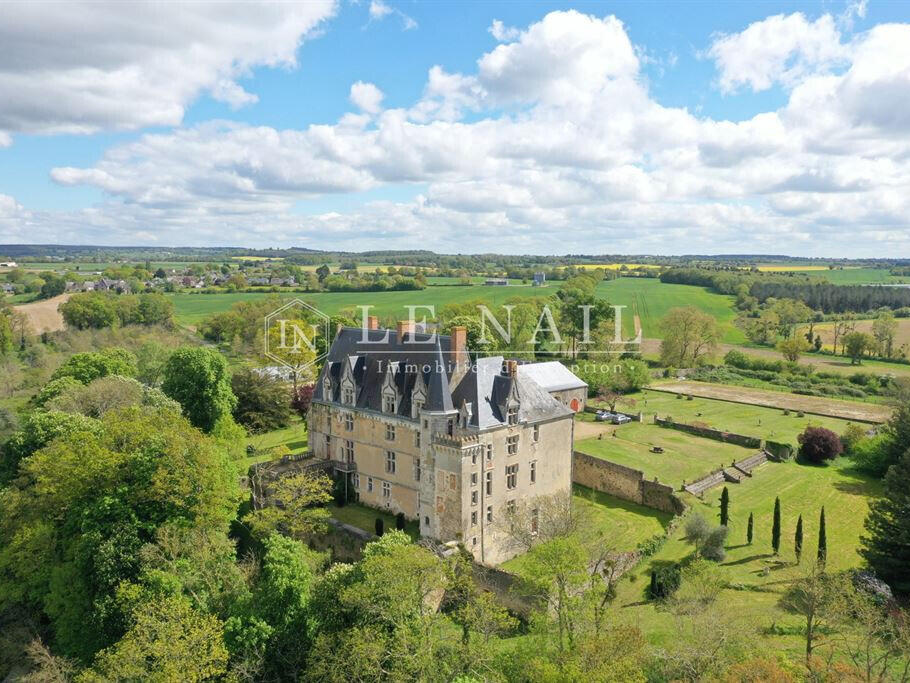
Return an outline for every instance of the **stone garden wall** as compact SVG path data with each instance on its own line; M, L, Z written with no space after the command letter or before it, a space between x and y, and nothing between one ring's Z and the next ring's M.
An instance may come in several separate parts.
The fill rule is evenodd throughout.
M675 495L672 487L657 482L645 480L643 472L597 457L576 451L573 454L573 482L616 497L648 507L673 514L681 514L685 509L685 504Z

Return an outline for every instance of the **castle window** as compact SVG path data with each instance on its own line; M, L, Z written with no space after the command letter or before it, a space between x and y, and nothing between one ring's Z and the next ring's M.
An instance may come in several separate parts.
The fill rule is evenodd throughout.
M384 395L383 400L383 412L393 414L395 413L395 397L392 395Z
M372 477L368 477L367 484L367 488L368 492L372 492L373 490L373 479Z
M331 449L331 437L328 433L325 436L325 442L326 452L329 457L330 457Z
M352 482L355 489L359 489L360 483L359 474L355 472L352 476Z
M347 413L344 418L345 427L346 431L353 431L354 425L354 419L352 414Z
M476 486L478 482L478 475L476 472L472 472L474 473L471 473L471 484L472 486Z
M471 525L474 526L477 524L477 513L478 512L474 511L471 514Z
M418 429L415 434L415 447L420 448L421 446L421 433Z
M530 461L530 483L535 485L536 481L536 473L537 465L536 461Z
M421 479L421 464L418 458L415 462L414 477L418 483Z
M391 498L391 484L388 482L382 482L382 496L385 498Z
M395 441L395 426L391 424L387 424L385 430L385 436L386 440L391 441Z
M538 508L533 508L531 514L531 530L532 534L537 535L539 526L539 512Z
M493 448L492 444L487 444L486 449L486 459L489 463L490 462L492 461L493 453Z
M507 437L507 451L509 455L517 454L518 450L519 440L519 436L517 435Z
M516 511L516 502L513 498L512 500L507 501L506 510L509 515L514 515Z
M533 427L533 440L535 443L539 441L540 435L540 429L539 425L535 424Z
M477 505L478 501L478 492L475 490L471 492L471 505Z
M394 474L396 471L396 456L395 452L387 451L386 454L385 470L387 473Z
M418 417L420 412L423 408L424 404L424 400L415 398L413 402L413 417Z
M486 521L488 522L492 522L493 520L493 507L491 506L487 506L486 513Z
M507 423L510 425L514 425L518 423L518 406L513 406L508 408L507 413Z
M454 419L451 418L447 420L447 427L446 429L447 435L452 436L454 433L454 429L455 423Z
M506 479L506 483L507 489L512 489L516 488L517 484L517 480L518 464L514 464L506 467L505 469Z
M343 403L347 405L354 405L354 393L353 389L349 387L345 387L343 391Z
M492 495L492 489L493 475L492 471L487 471L485 477L486 495Z
M349 463L353 463L354 459L354 448L353 441L348 440L344 440L343 444L342 453L342 459Z

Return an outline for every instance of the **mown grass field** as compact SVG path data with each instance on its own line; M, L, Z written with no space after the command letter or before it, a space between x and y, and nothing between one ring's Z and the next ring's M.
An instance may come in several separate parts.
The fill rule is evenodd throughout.
M722 330L722 341L729 343L740 343L746 340L744 335L733 323L736 316L733 306L733 297L713 293L702 287L663 283L655 278L621 278L599 283L596 290L599 297L614 305L625 305L623 312L623 334L628 338L634 337L634 314L639 315L644 338L661 338L659 322L671 308L693 306L713 316Z
M576 442L575 449L582 452L642 471L647 479L658 478L661 482L678 488L685 482L690 482L719 468L753 455L756 451L731 444L698 437L676 430L645 423L629 423L624 425L607 427L600 438L588 438ZM663 448L664 453L653 453L650 449L655 446Z
M618 407L629 412L643 412L649 422L655 413L663 418L672 417L675 421L689 423L704 423L716 429L787 443L796 444L796 438L808 425L825 427L839 434L843 433L850 421L831 417L808 415L799 418L795 412L785 416L781 409L733 403L727 401L696 397L692 400L678 399L674 395L650 390L627 395L627 400L619 402Z
M760 632L774 625L799 627L799 619L784 612L778 605L781 595L792 581L803 575L816 555L819 511L825 506L828 556L827 568L834 571L860 566L861 560L857 551L870 498L880 493L880 483L855 471L848 459L842 458L825 467L803 465L795 462L766 464L756 470L753 478L729 486L731 519L726 558L720 565L721 575L729 587L723 590L718 600L728 614L736 615L746 627ZM643 601L643 592L648 583L651 563L655 561L680 561L692 554L692 546L681 540L684 532L682 526L656 555L638 566L634 573L637 580L620 582L616 603L616 617L638 625L652 643L659 644L674 637L676 625L672 614L651 602ZM713 524L717 524L718 504L721 487L706 492L704 502L685 494L686 501ZM799 635L765 636L768 646L798 656L805 642ZM771 548L771 528L775 496L780 496L782 511L781 555L775 558ZM804 522L804 551L801 565L795 565L793 541L797 518L802 513ZM746 524L751 511L755 520L753 545L746 545Z
M622 552L634 550L639 543L665 531L673 515L639 505L578 485L573 485L573 498L584 520L583 527L589 525L607 532L607 541L614 550ZM518 556L500 565L507 571L519 573L525 556Z
M375 519L382 518L385 530L394 530L396 526L396 518L393 514L355 503L349 503L341 507L331 504L327 506L331 516L341 522L371 533L375 533ZM419 527L417 521L406 521L404 531L416 541L419 537Z

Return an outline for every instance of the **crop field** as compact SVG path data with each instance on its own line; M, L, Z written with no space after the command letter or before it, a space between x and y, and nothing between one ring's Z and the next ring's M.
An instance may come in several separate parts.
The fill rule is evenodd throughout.
M825 427L841 435L851 421L827 416L807 415L799 417L795 411L786 416L781 409L757 406L699 397L692 400L676 399L676 395L650 390L628 395L627 401L621 401L617 407L628 412L643 412L649 422L655 414L663 418L672 417L676 422L702 423L715 429L787 443L796 444L796 438L808 425Z
M62 294L55 297L15 306L16 310L22 313L27 317L30 329L37 333L58 331L64 329L63 317L58 310L59 305L69 299L70 294Z
M868 403L794 394L781 391L772 391L747 387L692 381L674 381L657 384L652 388L674 394L686 394L699 397L719 399L730 402L784 409L844 419L878 423L887 421L892 411L888 406Z
M314 305L330 316L344 309L353 309L360 304L373 306L370 312L381 317L396 316L404 319L408 313L406 305L434 305L437 312L446 304L480 301L489 306L493 314L497 315L497 308L513 297L547 297L555 290L529 286L488 286L480 285L471 287L451 286L430 287L418 291L286 293L278 294L284 299L298 298ZM182 324L195 325L211 314L228 310L235 302L257 300L271 295L267 293L250 293L243 292L210 294L192 293L173 294L176 318ZM418 309L415 313L419 320L424 309Z
M753 455L756 451L731 444L707 439L653 424L639 423L629 423L624 425L606 427L600 438L590 438L577 441L575 445L576 450L642 471L647 479L657 477L661 482L679 488L684 482L690 482L719 468ZM663 448L664 453L653 453L650 449L654 446Z
M661 266L653 264L623 263L613 263L609 264L578 264L573 267L584 269L594 269L619 270L624 267L630 269L638 268L655 269L659 269Z
M861 562L857 551L870 498L880 493L880 484L855 471L847 458L841 458L827 466L812 466L795 463L767 463L756 470L754 477L729 486L731 521L726 560L720 564L721 576L727 585L717 600L727 614L736 615L746 627L760 631L774 626L797 627L799 619L786 613L777 605L782 593L791 581L803 575L816 555L819 511L825 506L828 556L827 568L836 571L858 566ZM680 528L653 558L642 563L635 572L637 581L621 581L616 602L620 617L638 625L653 643L659 644L674 636L677 625L671 614L642 599L652 561L678 561L692 554L692 546L681 540L684 532ZM721 487L707 491L703 502L685 494L685 500L707 519L716 525ZM771 547L771 527L775 496L780 496L782 512L781 555L774 557ZM766 635L769 646L790 652L798 657L805 639L799 635ZM797 517L802 514L805 536L802 566L795 564L793 540ZM746 526L749 513L755 514L753 545L746 545Z
M901 318L896 320L898 328L894 343L894 349L898 349L903 345L907 345L910 349L910 318ZM819 323L814 326L815 333L821 336L824 348L831 350L833 346L833 323ZM855 331L872 334L873 320L860 320L855 322Z
M620 278L616 280L598 283L597 295L612 304L628 306L623 311L623 334L628 338L634 337L634 325L633 314L637 314L640 318L644 338L660 338L659 321L673 307L693 306L713 316L721 328L723 342L740 343L746 340L744 335L733 323L736 317L733 307L733 297L713 293L702 287L663 283L654 278Z

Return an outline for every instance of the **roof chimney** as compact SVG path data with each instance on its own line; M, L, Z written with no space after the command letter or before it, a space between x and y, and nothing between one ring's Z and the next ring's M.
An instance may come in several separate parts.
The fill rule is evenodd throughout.
M414 335L415 331L413 321L407 320L402 321L398 321L397 326L397 332L398 342L400 343L404 341L404 335L407 334Z
M513 378L515 378L517 374L518 362L517 360L504 360L503 367L504 375Z
M367 329L371 330L375 330L379 329L379 320L377 316L368 316L367 321Z
M450 351L451 357L452 364L458 364L466 360L467 350L467 328L463 326L454 326L451 331L451 347Z

